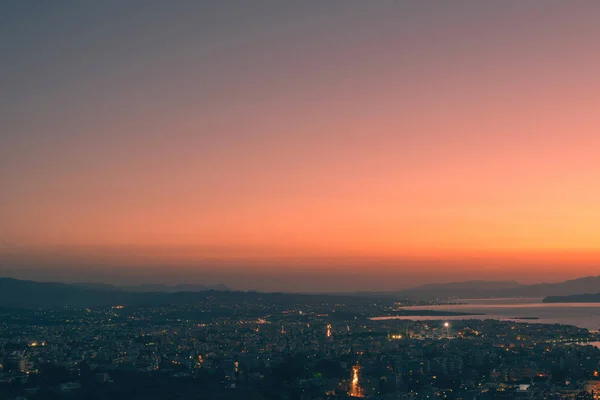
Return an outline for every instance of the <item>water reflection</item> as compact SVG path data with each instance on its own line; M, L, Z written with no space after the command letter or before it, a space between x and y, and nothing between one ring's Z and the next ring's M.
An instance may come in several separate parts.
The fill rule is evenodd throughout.
M497 320L531 323L561 324L577 326L591 330L596 331L600 328L600 303L542 303L540 299L521 299L521 303L514 299L471 299L469 300L461 300L464 304L406 307L406 309L414 311L421 310L428 310L469 313L483 315L441 316L413 316L385 317L373 318L374 320L387 319L418 320L457 320L480 319L499 319Z

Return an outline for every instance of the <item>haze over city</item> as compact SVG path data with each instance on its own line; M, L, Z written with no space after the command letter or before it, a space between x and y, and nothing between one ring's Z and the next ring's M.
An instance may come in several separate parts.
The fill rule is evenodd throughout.
M600 274L600 156L600 121L597 116L600 99L600 23L600 3L592 1L279 1L6 2L0 5L0 275L41 281L130 283L222 283L241 290L302 291L391 290L425 283L479 279L547 282Z

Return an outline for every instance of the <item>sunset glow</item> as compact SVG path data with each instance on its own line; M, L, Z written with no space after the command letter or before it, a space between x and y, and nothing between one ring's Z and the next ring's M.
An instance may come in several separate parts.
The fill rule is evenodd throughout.
M459 1L432 7L424 2L319 2L243 2L235 7L219 2L155 3L151 5L113 3L99 11L93 6L65 7L32 14L24 4L0 14L3 69L0 86L0 273L23 278L68 280L78 270L78 280L130 282L143 272L145 282L224 282L234 288L285 291L395 289L434 280L493 279L542 282L600 274L600 79L599 2L542 2L497 2Z

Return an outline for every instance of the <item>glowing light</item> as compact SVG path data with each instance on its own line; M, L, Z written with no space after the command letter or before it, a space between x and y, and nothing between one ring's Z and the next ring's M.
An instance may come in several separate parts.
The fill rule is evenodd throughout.
M359 384L359 375L360 367L358 364L352 367L352 377L350 389L348 393L349 396L356 397L364 397L363 391Z
M448 328L450 326L449 322L445 322L444 325L444 327Z
M327 334L326 332L327 338L331 338L332 336L331 328L331 324L328 324L327 327Z

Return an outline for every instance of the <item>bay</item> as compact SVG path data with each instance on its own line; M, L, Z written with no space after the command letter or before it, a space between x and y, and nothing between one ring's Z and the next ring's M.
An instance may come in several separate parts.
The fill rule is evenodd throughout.
M506 298L504 299L465 299L457 300L457 304L450 304L431 306L419 306L405 307L406 310L430 310L462 313L479 314L483 315L437 316L418 316L376 317L372 320L398 319L407 320L442 320L493 319L531 323L558 324L572 325L595 331L600 329L600 303L543 303L541 298Z

